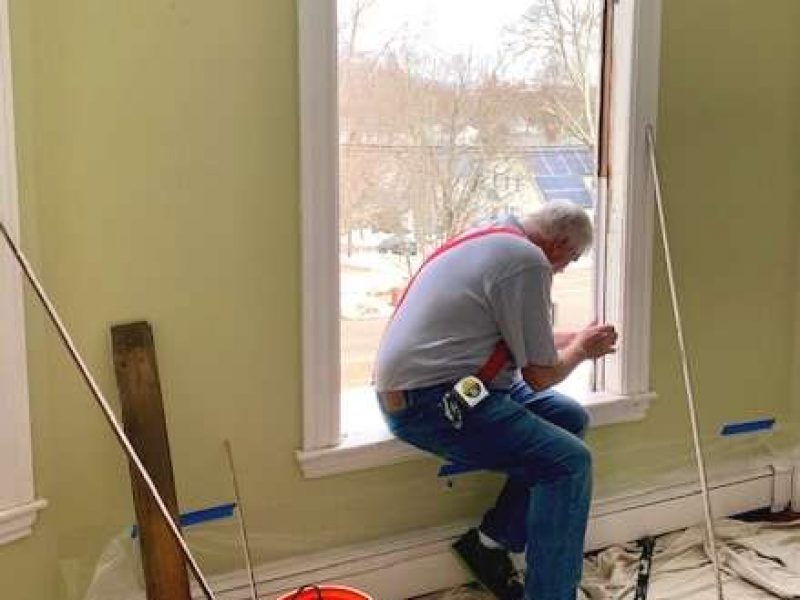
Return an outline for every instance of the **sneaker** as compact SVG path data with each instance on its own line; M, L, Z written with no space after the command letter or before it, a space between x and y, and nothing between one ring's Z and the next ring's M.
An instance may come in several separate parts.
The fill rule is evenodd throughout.
M453 548L479 582L495 595L500 600L523 600L523 586L507 552L503 549L491 549L481 544L477 529L471 529L453 544Z

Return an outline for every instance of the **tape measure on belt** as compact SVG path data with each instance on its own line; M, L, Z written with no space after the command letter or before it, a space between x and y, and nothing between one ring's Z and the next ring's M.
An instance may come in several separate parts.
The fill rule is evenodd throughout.
M524 233L515 228L507 226L491 226L469 232L450 240L441 246L425 259L422 264L413 275L399 299L390 320L393 319L406 297L411 287L422 270L433 260L448 251L469 241L489 235L503 233L513 235L527 239ZM501 339L495 346L492 353L486 362L480 369L476 375L486 386L494 379L510 358L510 352L505 342Z

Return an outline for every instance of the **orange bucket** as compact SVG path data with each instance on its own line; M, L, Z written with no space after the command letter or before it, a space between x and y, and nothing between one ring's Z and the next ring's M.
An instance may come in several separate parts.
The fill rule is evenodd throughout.
M372 597L363 592L349 587L336 585L307 585L293 592L281 596L276 600L373 600Z

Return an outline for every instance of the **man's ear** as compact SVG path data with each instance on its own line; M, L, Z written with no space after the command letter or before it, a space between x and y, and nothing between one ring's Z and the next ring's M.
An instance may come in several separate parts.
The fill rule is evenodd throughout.
M558 236L553 240L552 244L555 249L563 249L569 245L569 239L565 236Z

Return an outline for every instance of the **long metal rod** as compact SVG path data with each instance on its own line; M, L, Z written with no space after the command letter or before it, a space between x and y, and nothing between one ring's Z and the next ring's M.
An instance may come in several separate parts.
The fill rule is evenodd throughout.
M705 525L708 549L715 573L718 598L724 600L715 534L713 527L713 517L707 475L699 431L697 413L694 397L692 381L684 336L670 249L668 240L665 214L656 156L654 131L652 125L646 125L646 135L649 160L655 191L655 195L672 304L673 313L682 365L683 376L694 444L695 455L699 474L705 515Z
M224 445L236 503L240 535L242 543L244 556L249 579L251 595L252 600L258 599L256 582L252 565L252 561L245 520L244 510L242 506L232 450L230 442L226 439Z
M84 361L28 261L5 227L4 223L0 219L0 231L55 327L60 337L90 390L117 440L145 483L150 494L182 552L193 574L208 600L217 600L180 532L179 528L166 506L152 479L115 416L110 406Z

